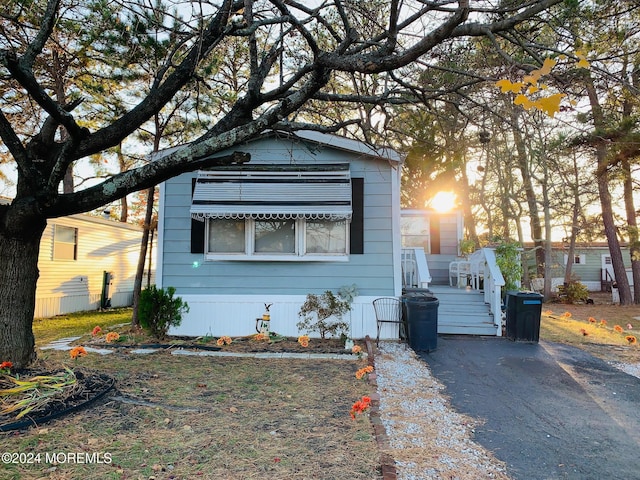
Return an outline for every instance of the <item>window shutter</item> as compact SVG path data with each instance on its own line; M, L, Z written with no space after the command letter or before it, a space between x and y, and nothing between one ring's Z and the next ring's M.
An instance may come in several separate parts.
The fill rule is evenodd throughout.
M350 254L364 254L364 194L364 178L351 178L352 190L352 215L350 227Z
M205 227L206 222L197 220L191 218L191 253L204 253ZM192 196L195 188L196 182L196 178L192 178Z

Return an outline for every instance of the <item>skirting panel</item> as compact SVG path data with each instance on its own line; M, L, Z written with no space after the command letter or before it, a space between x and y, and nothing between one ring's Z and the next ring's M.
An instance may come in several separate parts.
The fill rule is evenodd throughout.
M303 334L296 325L300 320L298 313L305 300L305 296L290 295L264 296L239 295L235 296L212 295L184 295L180 297L189 305L189 313L185 314L179 327L171 329L169 333L174 335L195 336L211 335L217 337L225 335L232 336L244 336L256 333L256 319L261 318L265 310L265 303L270 305L271 331L287 336L297 336ZM367 335L376 338L376 322L372 302L376 298L360 296L354 299L351 312L344 316L343 320L350 324L352 338L363 338ZM311 337L318 337L319 333L310 333Z

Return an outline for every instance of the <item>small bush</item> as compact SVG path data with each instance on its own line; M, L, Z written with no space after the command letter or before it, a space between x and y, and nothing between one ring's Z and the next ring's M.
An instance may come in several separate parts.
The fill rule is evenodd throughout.
M327 290L320 296L313 294L308 294L305 301L298 314L302 319L297 325L300 330L311 332L317 331L322 339L326 338L327 334L335 337L348 333L349 327L348 323L342 321L342 316L351 310L351 298L344 299L340 296L334 295L331 291Z
M182 313L188 313L189 309L188 304L178 297L174 298L175 287L167 287L167 289L157 289L154 284L141 292L139 307L139 320L142 327L158 339L164 339L170 327L180 325L182 320Z
M560 298L565 302L571 304L581 301L585 301L589 298L589 293L587 287L579 281L572 280L572 281L564 285L558 287L558 293Z

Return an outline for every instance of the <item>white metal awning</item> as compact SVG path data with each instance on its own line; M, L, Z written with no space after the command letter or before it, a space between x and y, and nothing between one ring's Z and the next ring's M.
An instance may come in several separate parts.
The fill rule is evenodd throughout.
M207 218L231 218L282 219L300 218L315 219L350 219L352 214L350 173L348 164L323 164L321 165L256 165L239 167L219 167L214 170L199 171L195 184L190 211L192 218L203 220Z

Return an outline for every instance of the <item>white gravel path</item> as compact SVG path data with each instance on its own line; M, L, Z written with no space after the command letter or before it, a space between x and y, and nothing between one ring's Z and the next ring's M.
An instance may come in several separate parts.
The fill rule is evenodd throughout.
M426 364L416 356L414 352L404 344L381 342L375 361L378 389L380 396L380 416L389 440L389 454L395 459L398 480L436 480L440 479L457 480L507 479L505 465L484 448L472 440L476 420L455 412L450 406L444 392L444 387L431 374Z

